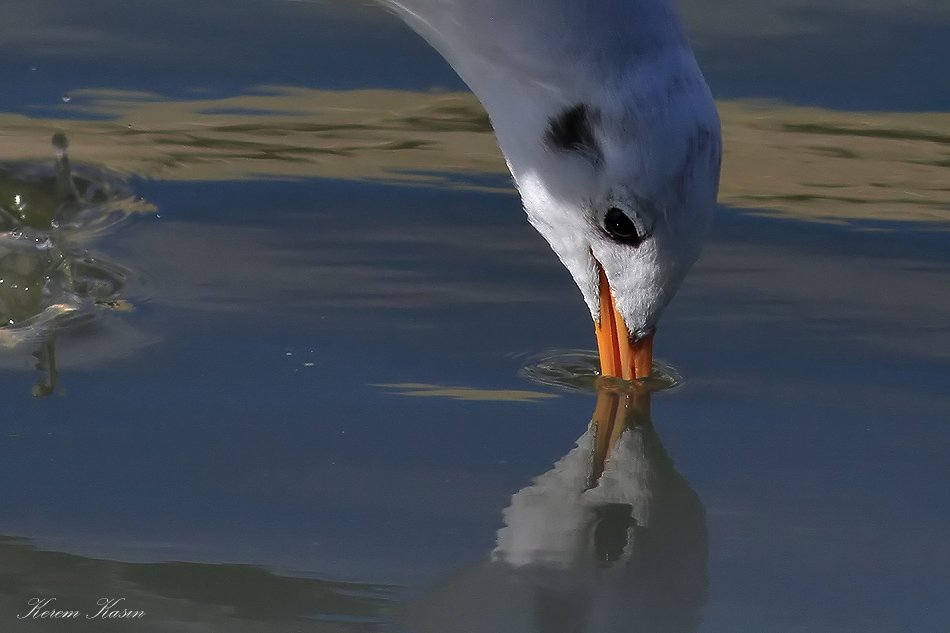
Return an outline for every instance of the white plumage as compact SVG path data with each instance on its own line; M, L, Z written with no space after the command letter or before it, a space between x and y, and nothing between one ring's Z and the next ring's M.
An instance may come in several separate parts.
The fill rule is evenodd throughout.
M575 279L598 325L607 308L601 305L603 297L611 298L633 342L651 334L661 313L700 253L717 193L721 150L719 121L711 95L697 65L675 8L669 0L385 0L407 23L441 52L485 106L532 225L545 237ZM609 295L600 288L601 270L610 286Z

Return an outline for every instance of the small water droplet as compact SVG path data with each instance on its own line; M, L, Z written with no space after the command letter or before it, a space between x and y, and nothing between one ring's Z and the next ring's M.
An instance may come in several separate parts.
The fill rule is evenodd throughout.
M56 150L60 151L64 151L68 148L69 144L68 138L65 133L61 132L56 132L53 136L51 140L53 146Z

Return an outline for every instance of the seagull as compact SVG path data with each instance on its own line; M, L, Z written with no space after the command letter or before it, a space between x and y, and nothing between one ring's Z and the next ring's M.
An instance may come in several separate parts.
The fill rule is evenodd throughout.
M699 255L707 234L718 191L722 148L720 125L713 98L696 61L673 0L380 0L441 53L485 107L529 220L555 251L578 285L594 321L602 375L631 380L651 375L654 337L657 321Z

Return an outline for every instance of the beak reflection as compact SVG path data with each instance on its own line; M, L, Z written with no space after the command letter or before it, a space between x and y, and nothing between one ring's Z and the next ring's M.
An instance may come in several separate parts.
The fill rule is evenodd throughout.
M644 388L612 391L602 387L598 390L596 407L592 418L590 431L594 437L588 488L594 488L604 472L607 460L613 451L625 430L631 425L636 426L650 425L650 392Z

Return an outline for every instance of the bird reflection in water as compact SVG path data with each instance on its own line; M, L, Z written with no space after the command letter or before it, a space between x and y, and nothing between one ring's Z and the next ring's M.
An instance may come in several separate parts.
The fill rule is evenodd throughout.
M74 171L67 154L68 140L64 134L58 133L51 139L56 158L52 164L39 162L0 162L0 347L8 349L34 346L35 367L43 373L33 389L35 396L51 395L57 388L55 343L57 329L94 317L97 309L128 310L132 306L123 297L123 291L133 276L129 270L90 254L82 245L116 227L135 211L152 211L153 207L135 199L121 179L103 170L84 166Z
M650 413L650 390L641 384L601 379L596 409L590 426L574 448L550 469L512 497L488 563L461 572L412 607L408 618L413 631L580 633L606 632L683 633L698 630L707 597L707 534L704 505L668 457L653 426Z

